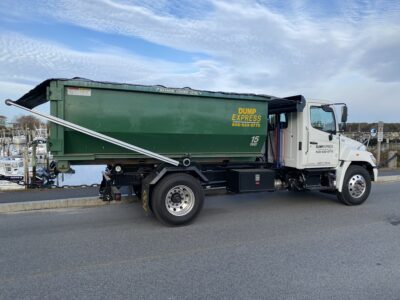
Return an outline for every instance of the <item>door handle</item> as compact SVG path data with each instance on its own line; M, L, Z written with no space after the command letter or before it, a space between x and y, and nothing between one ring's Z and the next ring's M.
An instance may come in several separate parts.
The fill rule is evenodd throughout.
M317 144L319 143L315 142L310 141L310 144L315 145L319 145Z

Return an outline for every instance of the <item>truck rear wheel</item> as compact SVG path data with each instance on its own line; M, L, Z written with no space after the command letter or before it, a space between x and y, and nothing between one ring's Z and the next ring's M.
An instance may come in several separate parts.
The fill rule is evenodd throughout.
M342 190L342 192L337 194L338 198L342 202L347 205L359 205L363 203L368 197L370 193L371 187L371 181L370 176L367 170L360 166L349 166L344 179Z
M204 199L204 193L201 185L199 181L191 175L181 173L179 174L171 174L162 179L154 188L151 199L151 204L152 210L158 220L169 225L182 225L194 220L199 213L203 205Z

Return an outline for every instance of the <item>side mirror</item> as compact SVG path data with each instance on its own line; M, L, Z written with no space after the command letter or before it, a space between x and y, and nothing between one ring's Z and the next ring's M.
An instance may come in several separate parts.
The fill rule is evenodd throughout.
M348 110L346 105L342 106L342 112L341 121L342 123L346 123L347 122L348 114Z
M340 123L339 126L339 131L341 132L345 132L347 128L347 124L345 123Z

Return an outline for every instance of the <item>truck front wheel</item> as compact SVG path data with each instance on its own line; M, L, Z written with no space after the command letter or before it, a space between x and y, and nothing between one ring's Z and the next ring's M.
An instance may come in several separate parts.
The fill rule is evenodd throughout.
M158 220L169 225L183 225L193 220L199 213L203 205L204 199L204 193L201 184L197 179L190 175L182 173L168 175L162 179L154 188L151 198L151 205L153 212Z
M342 192L338 193L338 199L347 205L359 205L363 203L368 197L370 193L371 187L371 181L370 176L367 170L360 166L349 166L344 179L342 190Z

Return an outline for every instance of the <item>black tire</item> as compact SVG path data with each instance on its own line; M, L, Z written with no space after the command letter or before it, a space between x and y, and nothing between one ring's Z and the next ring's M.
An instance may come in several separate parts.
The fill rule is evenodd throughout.
M169 175L162 179L155 187L152 193L151 200L151 204L152 210L157 219L163 223L169 225L184 225L194 220L201 210L204 200L204 192L199 180L190 175L182 173L178 173Z
M355 205L359 205L365 202L369 195L371 190L371 180L369 172L363 167L359 166L350 166L346 172L341 193L338 192L337 195L338 199L347 205L351 206ZM357 188L361 188L363 191L361 195L357 197L355 195L360 192ZM363 188L363 182L366 185Z

